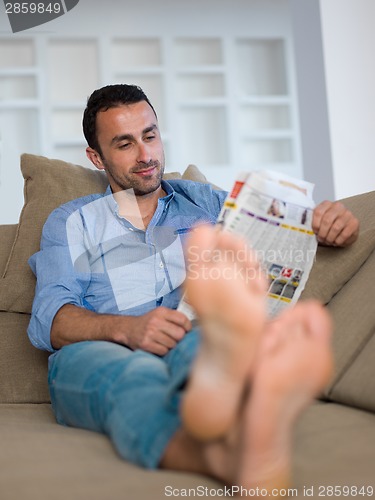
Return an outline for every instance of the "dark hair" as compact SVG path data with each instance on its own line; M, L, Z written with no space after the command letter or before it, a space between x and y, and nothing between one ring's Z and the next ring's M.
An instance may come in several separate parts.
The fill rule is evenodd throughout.
M117 84L115 85L109 85L94 91L88 99L86 108L83 115L83 132L89 146L101 154L101 150L97 139L96 124L96 119L98 112L107 110L111 108L123 105L135 104L142 101L146 101L152 109L156 117L157 116L155 111L147 96L139 86L124 84Z

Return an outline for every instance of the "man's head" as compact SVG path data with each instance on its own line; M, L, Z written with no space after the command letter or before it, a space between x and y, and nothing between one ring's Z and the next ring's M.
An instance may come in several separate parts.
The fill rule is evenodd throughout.
M119 84L114 85L109 85L94 91L88 99L86 108L83 117L83 129L84 135L89 146L100 154L102 153L98 142L97 133L97 125L96 121L98 113L116 107L133 104L143 101L148 103L157 118L156 112L148 98L141 88L135 85Z
M164 153L159 131L157 117L154 109L144 92L138 87L134 85L119 84L104 87L93 92L88 100L83 119L83 131L89 146L86 151L88 157L97 168L105 170L113 192L132 188L137 195L149 194L159 188L164 168Z

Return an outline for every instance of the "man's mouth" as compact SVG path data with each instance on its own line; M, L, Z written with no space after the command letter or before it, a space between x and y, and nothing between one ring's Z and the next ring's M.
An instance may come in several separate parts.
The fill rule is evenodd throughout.
M158 168L157 165L154 165L148 168L137 171L132 172L140 176L149 176L153 174L154 172Z

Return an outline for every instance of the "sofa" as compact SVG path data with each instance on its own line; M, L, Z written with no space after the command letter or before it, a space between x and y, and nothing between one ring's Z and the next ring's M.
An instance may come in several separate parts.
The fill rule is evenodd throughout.
M169 496L219 496L224 492L217 482L200 475L167 471L146 471L121 460L107 437L90 431L60 426L56 423L51 409L47 383L47 353L35 349L30 343L26 334L34 293L35 279L27 263L29 256L38 250L42 227L49 213L60 204L77 197L105 190L106 180L101 172L47 158L26 154L21 157L21 168L25 183L25 202L18 225L0 225L0 500L71 500L164 499ZM316 261L302 299L315 298L326 304L333 317L334 327L333 345L335 361L335 372L330 383L318 399L302 416L295 429L293 448L293 490L281 492L281 496L318 498L324 496L371 497L375 488L375 286L375 191L343 200L344 204L354 212L362 224L359 240L348 249L319 248ZM208 182L196 167L190 165L181 178ZM166 174L171 177L181 177L181 174Z

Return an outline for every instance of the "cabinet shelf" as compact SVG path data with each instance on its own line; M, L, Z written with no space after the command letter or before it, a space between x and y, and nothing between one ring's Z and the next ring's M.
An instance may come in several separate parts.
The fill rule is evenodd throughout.
M177 75L185 76L190 75L199 75L224 74L225 72L225 67L222 65L211 65L213 66L207 65L209 66L189 66L181 68L179 68L176 72Z
M174 60L176 65L179 69L191 67L204 67L221 65L223 62L223 50L221 38L201 37L187 37L185 38L176 38L174 46Z
M67 102L60 101L62 102L57 102L52 105L51 107L52 111L70 111L68 110L75 111L79 111L85 108L86 106L86 102L82 101L65 101Z
M10 67L12 68L6 67L8 68L0 68L0 77L15 77L32 76L36 76L40 73L39 72L37 68L27 67L21 67L15 68L17 67Z
M17 69L26 67L30 68L34 68L36 65L35 46L33 40L30 38L18 39L15 37L0 36L0 68L4 69L13 68Z
M21 110L38 109L40 105L40 101L39 100L31 99L20 99L8 100L4 101L0 99L0 110Z
M268 139L276 140L293 139L293 135L294 135L292 130L268 130L264 131L257 131L246 133L241 136L243 140L247 141L250 140L270 140Z
M272 137L250 137L243 141L243 146L241 152L241 163L244 164L248 163L249 166L260 165L265 168L267 168L271 165L275 164L292 163L295 161L292 143L292 138Z
M129 66L129 68L147 68L158 67L162 66L161 42L159 38L150 37L150 38L143 37L137 38L119 38L115 37L112 41L110 52L110 62L112 70L116 73L122 72L124 66Z
M79 146L86 147L86 142L84 138L80 138L72 137L73 138L69 138L61 140L55 140L54 143L55 146L61 148L75 147Z
M273 106L286 105L290 105L292 101L290 97L286 95L261 96L256 95L252 96L252 95L245 96L247 95L241 95L239 98L239 104L245 105L249 104L250 105L266 105Z
M226 106L228 102L228 99L224 97L214 98L195 99L185 100L179 102L179 106L182 108L213 108Z
M151 66L147 67L128 67L121 70L116 70L115 75L115 77L121 78L129 76L136 76L141 75L139 76L150 75L162 75L164 71L163 67L159 66Z

